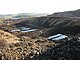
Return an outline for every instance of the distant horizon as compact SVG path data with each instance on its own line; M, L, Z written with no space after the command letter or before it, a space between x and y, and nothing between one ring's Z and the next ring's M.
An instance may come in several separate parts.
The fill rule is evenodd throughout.
M48 15L56 13L63 12L73 11L80 10L80 9L76 9L74 10L70 10L64 11L60 11L52 13L45 13L33 12L26 12L14 13L2 14L0 14L1 15L11 15L22 14L44 14Z
M33 12L28 12L26 13L26 12L14 13L2 14L0 14L1 15L10 15L14 14L12 15L16 14L48 14L46 15L57 13L61 12L65 12L78 10L80 9L76 9L74 10L70 10L64 11L60 11L52 13L45 13Z
M12 13L4 14L0 14L1 15L7 15L18 14L51 14L49 13L41 13L29 12L25 13L27 12L23 13L25 12L21 13Z
M79 4L80 0L0 0L0 15L3 14L3 15L6 14L12 14L25 13L45 13L52 14L56 12L61 12L75 10L80 9L80 2Z

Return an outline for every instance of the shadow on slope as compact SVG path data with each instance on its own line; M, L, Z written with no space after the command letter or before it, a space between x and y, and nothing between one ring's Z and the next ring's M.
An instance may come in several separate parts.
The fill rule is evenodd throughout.
M72 38L70 41L66 41L60 44L56 45L52 47L48 50L42 54L38 55L40 56L35 56L35 57L31 59L30 58L27 60L79 60L80 54L80 45L79 47L80 43L80 42L78 38L76 37Z

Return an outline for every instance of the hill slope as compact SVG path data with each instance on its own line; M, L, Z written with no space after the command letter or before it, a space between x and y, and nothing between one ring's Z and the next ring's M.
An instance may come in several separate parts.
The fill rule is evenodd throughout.
M40 28L43 29L44 28L48 31L44 31L47 33L42 32L47 35L48 33L49 35L48 36L53 34L60 33L67 34L71 34L76 35L74 34L80 33L80 16L79 18L80 14L80 10L75 10L77 11L71 11L56 13L58 14L54 13L54 14L43 17L38 17L31 20L28 20L24 22L22 22L16 25L17 27L17 25L20 26L18 25L28 26L26 25L31 26L35 28ZM29 23L26 22L30 21L29 22ZM67 14L67 15L66 16L66 14Z
M20 41L18 41L19 39L19 38L7 32L0 30L0 41L3 40L10 44L12 43L16 43Z

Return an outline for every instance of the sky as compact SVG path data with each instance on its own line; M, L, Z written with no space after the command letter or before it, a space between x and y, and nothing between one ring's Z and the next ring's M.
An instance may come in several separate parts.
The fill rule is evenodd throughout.
M47 13L51 14L57 12L61 12L65 11L74 10L80 9L80 0L0 0L0 14L10 14L23 13Z

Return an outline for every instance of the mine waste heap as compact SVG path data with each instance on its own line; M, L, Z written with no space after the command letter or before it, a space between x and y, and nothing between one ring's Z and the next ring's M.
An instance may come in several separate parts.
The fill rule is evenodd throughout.
M10 25L5 25L0 27L0 60L80 60L80 10L75 10L77 11L70 11L55 13L51 15L39 17L32 18L16 24Z
M80 41L78 37L75 37L71 39L71 40L63 42L63 43L55 45L56 46L52 46L49 50L46 51L48 52L45 52L37 57L36 57L31 60L38 60L36 59L41 60L80 60L79 57L80 59Z

